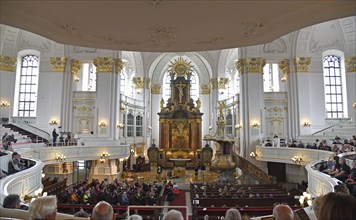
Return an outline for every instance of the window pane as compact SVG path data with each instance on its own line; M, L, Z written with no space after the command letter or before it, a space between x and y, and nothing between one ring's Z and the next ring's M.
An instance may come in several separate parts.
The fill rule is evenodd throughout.
M324 82L325 100L325 104L327 112L326 116L329 118L334 118L343 117L343 107L342 96L341 77L340 62L340 58L331 54L330 56L325 56L323 66L324 64Z
M27 55L22 58L21 74L20 78L19 99L19 107L18 112L20 116L29 117L27 116L35 117L35 112L37 97L36 98L37 86L38 64L38 57L33 55Z

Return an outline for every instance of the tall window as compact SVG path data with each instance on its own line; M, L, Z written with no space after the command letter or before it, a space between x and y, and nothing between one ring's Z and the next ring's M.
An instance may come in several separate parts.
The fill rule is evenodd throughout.
M342 77L340 63L340 57L333 55L329 55L324 57L323 63L324 71L324 88L325 92L326 114L327 118L341 118L345 117L343 107L343 98Z
M226 117L226 120L225 131L227 135L232 135L233 133L233 117L231 113L230 111Z
M39 68L38 70L39 62L38 57L34 55L27 55L22 58L20 77L19 95L18 116L21 117L35 117L36 115L37 89L38 89L38 78Z
M134 117L132 113L129 113L127 116L127 137L133 137L134 135Z
M125 94L126 86L126 78L124 73L122 72L120 75L120 93L124 95L127 95Z
M191 82L190 95L193 100L193 101L197 101L197 100L199 97L199 80L197 74L196 75L194 71L191 77Z
M96 67L91 63L84 63L83 66L83 74L82 91L96 91Z
M143 117L141 115L137 115L136 118L136 136L139 137L143 136L142 129L143 121Z
M269 63L265 65L263 69L263 80L264 92L278 92L279 90L279 73L278 64L274 63Z

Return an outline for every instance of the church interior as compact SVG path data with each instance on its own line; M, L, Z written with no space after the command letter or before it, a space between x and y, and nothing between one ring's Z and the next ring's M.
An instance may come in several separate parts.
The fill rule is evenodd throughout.
M346 181L321 172L330 157L345 158L345 163L354 168L356 153L356 1L182 1L160 0L130 1L6 1L0 0L0 134L2 138L0 162L0 206L8 194L19 194L22 203L27 204L33 199L48 195L57 195L57 219L84 219L89 217L74 217L74 213L90 214L97 203L102 200L109 202L117 214L115 219L127 219L130 214L139 214L145 219L162 219L163 214L173 208L181 211L185 219L222 219L229 207L239 209L243 219L267 219L272 215L274 204L287 204L296 212L303 209L310 219L318 219L311 208L313 199L334 191L334 187ZM26 211L19 213L1 207L0 218L26 219L30 214ZM13 171L13 152L19 152L23 169Z

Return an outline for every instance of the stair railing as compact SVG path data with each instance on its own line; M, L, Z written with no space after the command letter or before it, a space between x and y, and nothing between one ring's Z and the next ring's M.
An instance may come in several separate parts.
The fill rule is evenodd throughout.
M10 124L12 124L18 127L35 135L44 139L48 140L48 142L51 138L51 135L47 132L33 126L25 122L18 118L12 117L10 119ZM36 142L40 142L39 141L36 137Z
M323 133L329 131L331 131L334 127L342 125L344 122L348 122L351 120L349 119L341 119L339 122L339 123L331 125L316 132L312 133L313 136L323 136Z
M269 184L273 184L277 182L277 180L275 176L272 176L266 173L255 165L249 161L242 157L234 153L235 161L237 161L238 166L243 172L248 174L258 180L259 182Z

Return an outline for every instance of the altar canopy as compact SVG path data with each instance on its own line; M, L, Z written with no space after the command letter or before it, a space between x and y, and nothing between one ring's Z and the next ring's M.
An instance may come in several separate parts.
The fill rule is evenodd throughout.
M202 131L202 114L200 111L201 104L199 98L195 103L191 97L190 93L192 70L190 63L183 59L179 58L170 64L169 75L171 83L171 96L165 104L163 98L161 101L161 111L157 114L159 115L160 149L159 164L163 167L173 167L177 165L181 166L183 164L187 167L193 167L198 166L201 161ZM183 159L185 163L182 163L179 159Z

